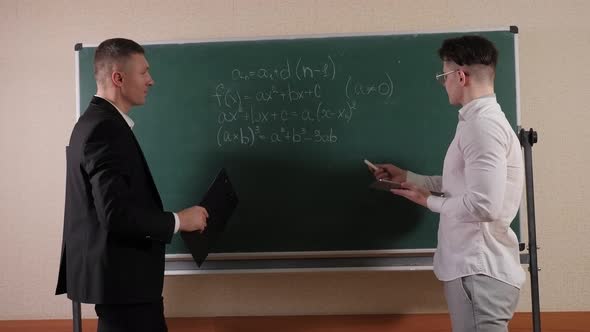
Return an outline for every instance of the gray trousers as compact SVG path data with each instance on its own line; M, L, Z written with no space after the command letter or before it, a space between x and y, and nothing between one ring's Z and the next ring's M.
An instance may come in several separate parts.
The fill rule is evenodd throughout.
M496 279L483 275L472 275L444 282L444 291L451 319L453 332L503 332L508 331L507 326L509 321L512 317L517 305L519 296L519 289Z

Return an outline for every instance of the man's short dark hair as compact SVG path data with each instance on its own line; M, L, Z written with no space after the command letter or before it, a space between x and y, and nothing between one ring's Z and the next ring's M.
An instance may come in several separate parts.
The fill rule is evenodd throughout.
M498 52L493 43L484 37L473 35L461 36L463 37L452 38L444 40L442 45L438 52L438 53L442 61L452 61L461 66L468 65L466 66L479 64L489 66L495 68L497 63L498 56Z
M104 72L111 69L114 64L120 64L125 62L132 54L144 54L145 52L143 47L134 41L132 40L121 38L112 38L104 41L96 48L94 56L94 75L97 82L101 79L99 75Z

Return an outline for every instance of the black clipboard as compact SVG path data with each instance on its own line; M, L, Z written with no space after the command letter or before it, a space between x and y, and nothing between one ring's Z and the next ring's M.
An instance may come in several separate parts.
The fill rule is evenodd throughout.
M200 267L214 247L225 228L228 221L232 215L239 201L227 174L226 170L222 168L217 175L204 196L199 205L205 208L209 215L206 229L201 233L197 231L189 232L181 232L181 236L197 265Z

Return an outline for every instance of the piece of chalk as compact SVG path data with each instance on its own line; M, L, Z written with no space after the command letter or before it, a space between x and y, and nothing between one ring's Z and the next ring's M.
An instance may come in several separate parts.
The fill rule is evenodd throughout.
M379 168L372 163L366 159L364 159L364 163L375 171L379 170Z

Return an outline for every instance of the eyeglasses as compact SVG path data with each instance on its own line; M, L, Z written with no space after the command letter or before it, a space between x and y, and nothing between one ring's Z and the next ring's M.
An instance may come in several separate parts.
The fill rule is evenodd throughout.
M435 79L443 85L445 84L447 77L447 75L449 75L453 73L458 72L461 70L459 69L451 71L444 73L438 73L435 75Z

